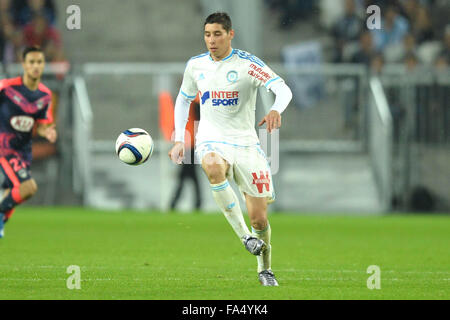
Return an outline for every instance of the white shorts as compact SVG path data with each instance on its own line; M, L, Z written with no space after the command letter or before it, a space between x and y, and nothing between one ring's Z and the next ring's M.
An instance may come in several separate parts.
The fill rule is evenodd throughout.
M197 145L195 149L195 153L200 163L206 154L211 153L217 153L231 165L226 175L228 179L234 179L239 188L241 195L245 201L244 193L254 197L268 197L268 203L272 203L275 199L275 194L270 167L268 161L264 152L261 148L259 144L252 146L245 146L233 145L223 142L210 142L206 141Z

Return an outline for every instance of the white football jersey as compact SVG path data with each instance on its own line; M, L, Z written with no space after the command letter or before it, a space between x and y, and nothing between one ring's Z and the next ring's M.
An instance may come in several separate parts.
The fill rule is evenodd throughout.
M193 57L188 61L185 71L180 93L191 100L199 93L200 97L200 121L196 138L197 144L207 141L214 141L247 146L257 144L259 140L255 128L255 117L257 90L259 86L264 86L269 90L272 85L284 81L258 58L242 50L233 49L229 56L220 61L214 61L210 56L209 52Z

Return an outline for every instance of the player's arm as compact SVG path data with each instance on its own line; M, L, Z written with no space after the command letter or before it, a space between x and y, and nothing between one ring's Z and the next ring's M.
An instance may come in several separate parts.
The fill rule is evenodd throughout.
M36 129L37 130L37 134L45 138L50 142L52 143L56 142L57 138L56 124L52 124L40 123L38 121Z
M184 144L185 130L189 115L190 104L194 98L187 96L181 89L175 101L174 117L175 125L175 144L169 152L169 156L172 161L178 164L181 164L184 157Z
M284 81L278 82L272 85L269 89L276 95L275 101L273 105L270 110L258 124L260 126L266 123L266 126L269 133L273 130L281 127L281 113L286 109L290 102L292 98L292 92L288 86L287 86Z
M192 100L194 100L198 90L197 85L192 76L192 63L188 62L183 77L183 81L175 103L174 117L175 127L175 144L168 153L170 159L177 164L181 164L184 157L184 144L185 130L189 115L189 110Z

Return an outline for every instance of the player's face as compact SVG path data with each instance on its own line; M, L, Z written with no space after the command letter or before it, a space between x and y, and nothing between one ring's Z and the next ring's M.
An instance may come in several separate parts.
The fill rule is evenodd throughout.
M45 62L44 55L42 52L29 52L26 56L24 61L22 64L25 74L29 77L34 80L36 80L40 78L43 72L45 66Z
M228 32L224 29L222 25L217 23L211 24L205 24L204 38L206 46L211 55L214 60L220 60L225 58L231 48L231 41L235 35L233 29Z

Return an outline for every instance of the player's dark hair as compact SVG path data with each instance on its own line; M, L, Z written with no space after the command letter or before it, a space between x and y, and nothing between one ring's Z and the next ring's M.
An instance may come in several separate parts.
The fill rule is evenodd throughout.
M44 53L42 49L40 47L36 46L33 46L25 48L22 54L22 58L24 62L25 61L27 54L31 52L39 52Z
M222 25L222 26L228 33L232 28L232 24L230 16L227 13L223 12L217 12L210 14L206 19L204 25L209 24L217 23Z

